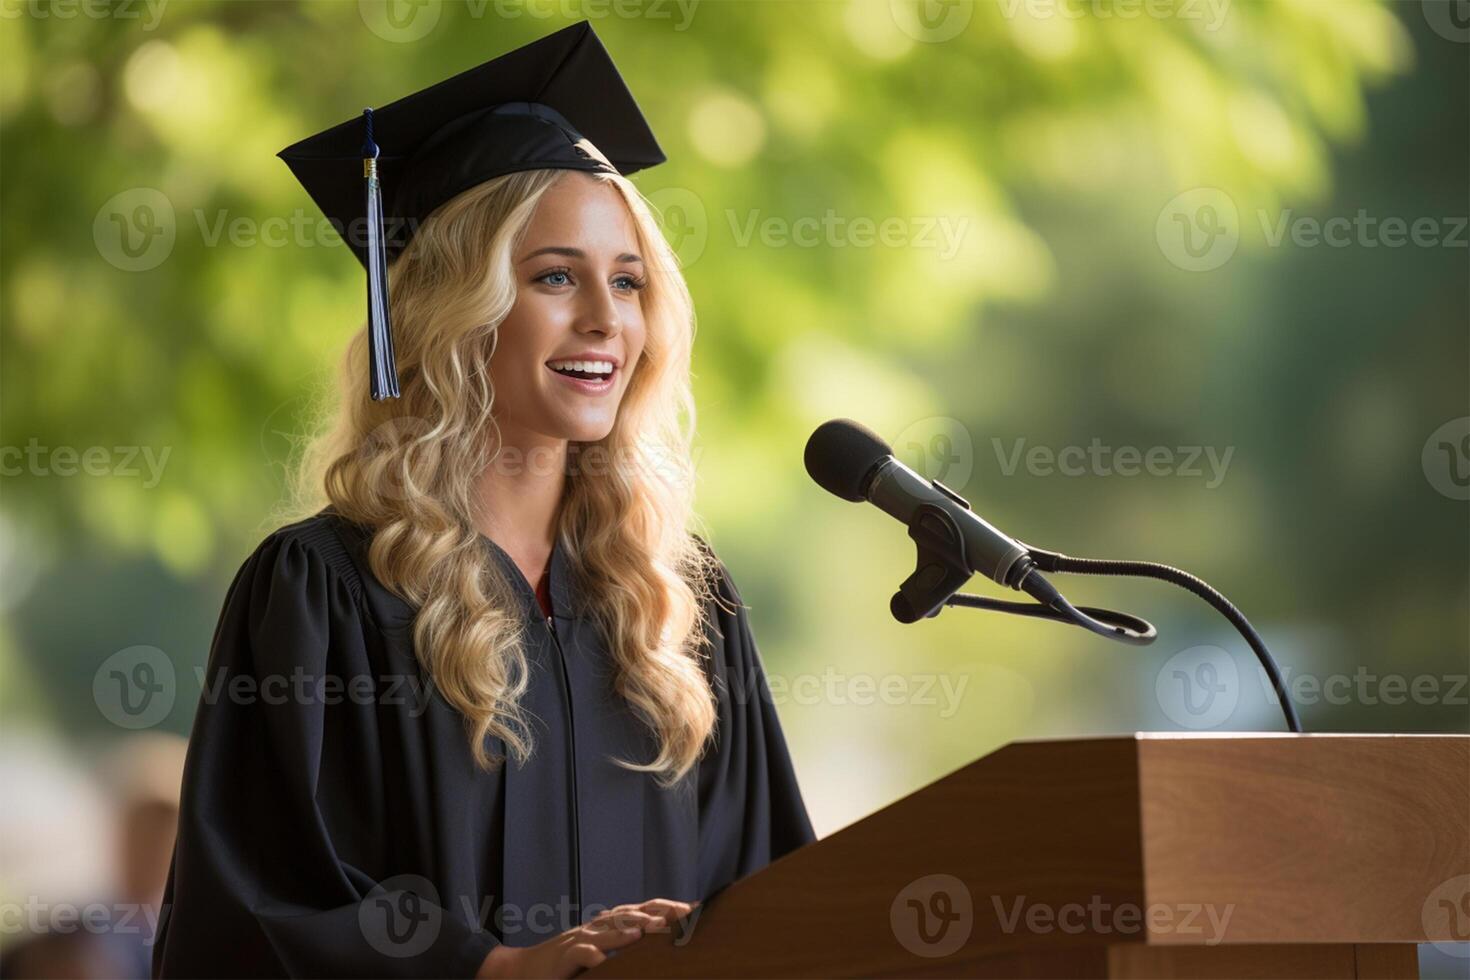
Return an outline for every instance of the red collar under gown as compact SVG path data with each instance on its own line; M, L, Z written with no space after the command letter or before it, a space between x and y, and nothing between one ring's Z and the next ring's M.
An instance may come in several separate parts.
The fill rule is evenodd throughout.
M610 906L656 898L699 900L814 839L744 607L722 563L708 629L713 642L706 665L717 700L716 735L695 769L671 789L612 760L652 760L654 736L614 691L608 649L592 617L578 613L580 593L559 540L549 563L553 617L543 617L531 587L503 549L482 537L487 561L500 562L524 618L529 681L523 700L537 741L530 761L484 772L471 759L464 720L430 685L413 652L412 609L375 580L365 560L368 532L328 511L272 533L244 562L228 593L213 641L185 769L179 829L154 956L155 976L472 976L493 945L538 943Z

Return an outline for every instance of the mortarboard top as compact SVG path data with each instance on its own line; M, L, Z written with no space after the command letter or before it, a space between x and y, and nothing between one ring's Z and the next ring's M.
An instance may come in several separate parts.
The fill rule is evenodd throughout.
M398 394L388 316L386 263L402 251L419 225L439 206L467 189L504 174L535 169L558 169L629 174L666 159L617 69L590 25L584 20L380 108L371 110L285 148L279 154L368 271L374 400Z

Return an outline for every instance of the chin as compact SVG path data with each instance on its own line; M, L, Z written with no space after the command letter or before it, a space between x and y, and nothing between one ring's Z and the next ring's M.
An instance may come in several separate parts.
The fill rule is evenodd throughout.
M612 419L605 423L596 425L584 424L571 427L564 436L569 442L590 444L600 442L608 437L613 427Z
M570 416L555 414L533 428L545 435L575 443L594 443L605 439L613 429L616 415L590 417L582 416Z

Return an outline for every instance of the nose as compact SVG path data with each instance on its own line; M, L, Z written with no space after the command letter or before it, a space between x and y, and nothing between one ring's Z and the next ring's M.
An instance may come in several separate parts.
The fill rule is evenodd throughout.
M607 337L616 337L623 329L620 312L610 286L582 291L579 298L583 301L574 327L579 333L598 334Z

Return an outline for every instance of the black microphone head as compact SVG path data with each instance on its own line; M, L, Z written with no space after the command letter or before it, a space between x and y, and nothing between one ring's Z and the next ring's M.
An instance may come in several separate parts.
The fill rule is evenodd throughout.
M849 501L860 502L865 499L864 490L868 477L875 465L893 454L890 446L868 428L852 420L834 419L819 426L808 440L804 454L805 469L816 483L831 493Z

